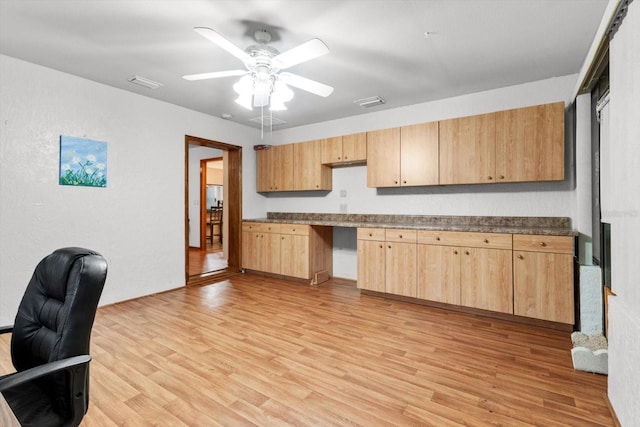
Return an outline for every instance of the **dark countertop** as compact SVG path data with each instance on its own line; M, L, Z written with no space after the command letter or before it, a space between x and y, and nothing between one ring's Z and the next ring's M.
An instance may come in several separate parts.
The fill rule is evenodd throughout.
M426 230L523 234L565 236L577 236L578 232L572 229L570 218L566 217L498 217L476 216L436 216L402 215L352 214L291 213L275 212L267 212L267 218L245 219L244 221L275 223L300 224L322 226L363 228L361 227L382 228L396 228Z

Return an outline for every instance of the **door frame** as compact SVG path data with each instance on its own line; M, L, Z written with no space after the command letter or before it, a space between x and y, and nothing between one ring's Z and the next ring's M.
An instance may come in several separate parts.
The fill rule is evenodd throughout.
M185 280L187 286L211 283L219 278L230 273L234 274L240 272L242 250L241 246L242 200L242 147L230 144L189 135L185 135L185 174L184 183L185 187L184 202L185 264ZM227 230L228 240L227 254L228 252L227 268L220 271L193 276L189 276L189 145L197 145L219 149L227 152L227 170L228 182L227 199L224 204L228 212Z

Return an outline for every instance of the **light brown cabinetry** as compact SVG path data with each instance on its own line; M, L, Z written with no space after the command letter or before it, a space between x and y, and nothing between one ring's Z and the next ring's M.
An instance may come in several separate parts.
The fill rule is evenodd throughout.
M358 228L358 288L398 295L416 297L416 230L392 229Z
M367 132L367 187L392 187L399 186L400 182L400 127Z
M349 164L362 164L366 162L366 150L367 144L366 137L366 133L357 133L348 135L322 139L321 141L322 149L322 164L332 165Z
M385 262L385 292L392 294L412 297L416 297L416 254L416 230L392 229L385 229L385 243L386 247Z
M385 234L385 229L378 229L358 228L357 233L357 288L379 292L385 292L385 280L386 275L385 262L386 257Z
M281 266L280 247L280 224L251 223L243 223L242 239L243 245L243 251L242 264L243 268L277 274L279 274Z
M496 177L498 182L516 182L560 180L564 179L564 102L548 104L502 111L495 113L496 121Z
M294 190L294 149L293 144L287 144L270 147L264 150L260 150L256 152L257 182L256 181L257 192L289 191Z
M506 313L513 313L512 271L511 260L511 234L491 233L475 233L419 230L417 238L418 246L418 277L417 294L418 298Z
M495 183L495 114L483 114L440 121L439 184Z
M574 324L574 275L573 236L550 236L514 235L513 241L514 289L514 314L539 319L570 324Z
M439 127L438 122L432 122L381 130L367 133L367 186L372 187L390 187L432 185L438 185L438 149Z
M332 227L325 227L294 224L261 223L245 221L243 225L243 258L242 267L245 269L302 279L314 280L317 272L329 277L332 273Z
M332 186L332 178L331 169L321 163L322 153L322 147L321 140L315 140L306 142L293 144L293 179L294 183L293 190L299 191L310 190L331 190Z

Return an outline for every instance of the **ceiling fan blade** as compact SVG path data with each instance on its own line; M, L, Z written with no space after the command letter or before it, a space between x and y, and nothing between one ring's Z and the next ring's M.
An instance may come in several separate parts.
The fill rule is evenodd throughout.
M214 43L242 61L246 61L250 59L250 56L243 50L239 48L215 31L209 28L205 27L195 27L194 29L197 33Z
M198 74L186 75L182 76L183 79L192 81L195 80L200 80L227 77L238 76L242 76L248 72L245 70L230 70L228 71L224 71L204 73Z
M297 64L313 59L328 53L330 49L319 39L315 38L278 55L272 59L272 63L276 68L285 69Z
M334 91L333 87L302 77L298 75L287 72L282 73L278 74L279 78L285 83L289 85L309 92L315 94L319 96L326 97L330 95Z

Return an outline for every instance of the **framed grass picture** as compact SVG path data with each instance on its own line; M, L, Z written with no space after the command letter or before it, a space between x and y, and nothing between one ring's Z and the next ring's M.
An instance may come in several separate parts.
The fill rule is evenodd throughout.
M98 187L106 187L107 183L107 143L83 138L67 136L60 136L60 160L59 183L61 185Z

